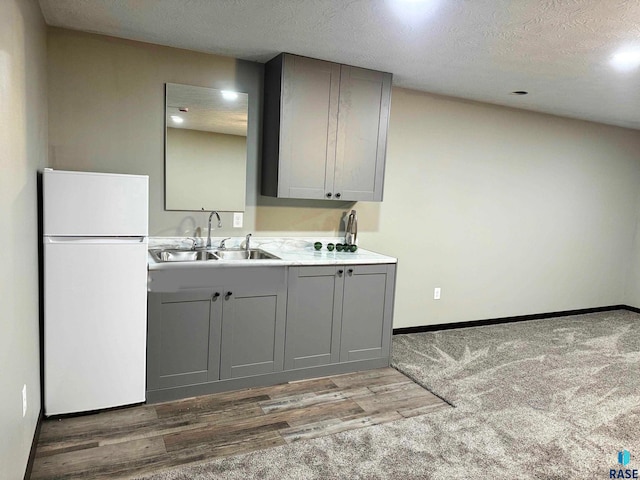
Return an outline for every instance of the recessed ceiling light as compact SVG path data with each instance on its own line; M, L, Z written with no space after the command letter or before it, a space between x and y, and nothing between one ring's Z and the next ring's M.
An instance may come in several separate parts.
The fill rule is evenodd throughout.
M521 90L522 91L515 91L511 92L511 95L519 95L517 96L527 95L529 92Z
M171 118L171 119L174 123L179 124L183 123L183 121L184 121L182 117L176 115L172 115Z
M424 22L431 17L433 17L443 0L386 0L388 7L401 21L414 25L418 25Z
M628 50L626 51L622 51L614 55L611 60L611 64L616 68L620 70L631 70L640 66L640 50Z
M224 90L221 92L224 99L227 100L234 100L238 98L238 94L236 92L232 91L226 91Z

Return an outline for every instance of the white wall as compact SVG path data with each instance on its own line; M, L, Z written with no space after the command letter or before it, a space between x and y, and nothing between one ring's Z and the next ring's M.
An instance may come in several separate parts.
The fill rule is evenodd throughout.
M640 186L640 132L399 89L393 89L384 198L382 203L283 200L260 196L258 183L261 107L253 95L261 95L261 66L226 58L58 29L49 30L51 163L58 168L91 169L150 174L151 190L150 232L155 235L193 235L193 227L206 225L206 214L162 211L163 83L168 82L221 87L226 82L238 82L238 68L244 67L243 83L251 87L248 144L247 211L244 229L229 229L230 218L223 218L224 229L213 234L238 236L244 234L305 236L337 234L340 230L342 216L352 208L358 209L361 246L399 257L395 328L623 304L636 225ZM432 301L433 287L442 287L442 300Z
M0 117L0 230L2 234L2 264L0 274L0 478L16 479L23 478L40 409L39 310L38 295L38 263L37 170L46 166L47 150L46 58L46 31L37 2L30 0L3 0L0 4L0 103L2 110ZM24 419L22 413L22 386L27 385L28 410Z

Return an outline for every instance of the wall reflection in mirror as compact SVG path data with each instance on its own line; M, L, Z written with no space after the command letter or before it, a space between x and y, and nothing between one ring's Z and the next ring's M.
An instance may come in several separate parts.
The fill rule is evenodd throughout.
M248 94L194 86L167 83L165 101L166 128L165 145L165 210L192 210L245 211L247 148Z

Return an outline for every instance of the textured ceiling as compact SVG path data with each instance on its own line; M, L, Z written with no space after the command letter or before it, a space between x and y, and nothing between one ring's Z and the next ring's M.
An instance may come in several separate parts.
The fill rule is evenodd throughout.
M270 0L39 0L45 19L50 25L264 62L282 51L394 73L394 85L434 93L640 129L640 68L622 72L611 67L610 60L621 48L640 47L640 0ZM510 95L514 90L527 90L528 96Z

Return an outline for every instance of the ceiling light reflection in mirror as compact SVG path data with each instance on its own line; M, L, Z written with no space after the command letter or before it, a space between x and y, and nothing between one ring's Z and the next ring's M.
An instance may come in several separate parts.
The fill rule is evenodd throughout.
M196 210L243 211L245 206L246 182L246 152L248 113L248 95L244 93L225 91L210 88L167 83L165 109L166 120L165 179L165 210Z
M623 71L629 71L638 68L640 65L640 48L635 49L630 49L622 50L617 53L613 56L611 60L611 64L617 69Z

